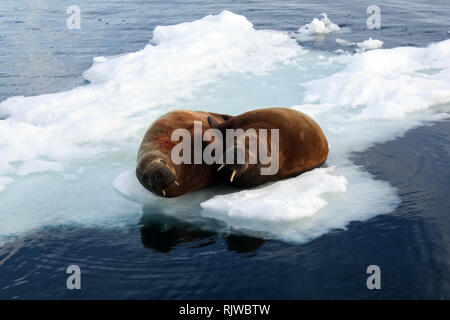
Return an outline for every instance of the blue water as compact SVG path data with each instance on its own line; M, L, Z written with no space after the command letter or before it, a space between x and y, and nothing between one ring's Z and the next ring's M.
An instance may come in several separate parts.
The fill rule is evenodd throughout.
M127 224L120 230L63 226L47 228L28 234L0 247L0 298L135 298L284 298L293 299L328 298L450 298L450 168L450 123L445 121L412 130L401 138L354 155L353 160L380 179L387 180L397 189L402 202L394 212L363 222L353 222L346 231L337 230L305 244L290 244L275 240L268 241L243 235L205 231L199 226L157 214L144 206L140 221L135 224ZM385 47L422 46L449 38L450 25L450 5L448 1L384 1L378 3L382 12L382 30L366 29L366 8L372 2L362 1L333 2L296 1L76 1L82 11L81 30L67 30L65 10L73 1L37 1L22 2L3 0L0 11L0 101L15 95L34 95L67 90L85 83L81 73L91 66L93 57L103 55L107 56L140 50L149 42L154 27L194 20L225 9L244 15L259 29L294 31L322 12L327 12L332 21L352 30L344 36L347 41L361 41L370 37L383 40ZM380 265L382 272L382 290L369 291L366 287L366 267L372 264ZM65 269L71 264L78 264L82 271L82 290L67 290ZM333 34L324 38L302 43L306 47L330 51L338 49Z

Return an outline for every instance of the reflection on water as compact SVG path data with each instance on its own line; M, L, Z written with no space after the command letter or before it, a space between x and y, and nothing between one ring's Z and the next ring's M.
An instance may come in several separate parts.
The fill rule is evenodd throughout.
M215 231L210 227L216 222L212 219L204 218L209 223L193 223L184 221L177 218L161 214L154 214L151 207L146 206L143 210L144 213L141 219L141 239L144 246L156 252L165 253L169 252L179 245L183 245L188 243L192 243L194 248L198 248L208 246L216 243L216 239L220 237L224 239L228 250L235 251L239 253L247 253L258 249L268 240L234 233L219 231Z

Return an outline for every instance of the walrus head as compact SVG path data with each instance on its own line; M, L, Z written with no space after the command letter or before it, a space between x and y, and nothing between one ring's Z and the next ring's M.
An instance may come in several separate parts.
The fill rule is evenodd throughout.
M170 161L163 156L154 153L150 153L141 157L136 168L136 176L140 183L148 190L158 195L165 197L171 194L170 190L180 184L176 180L176 172Z
M183 158L181 163L175 163L179 160L172 160L172 151L179 144L172 138L176 129L180 129L187 130L191 137L196 135L196 121L202 123L202 134L208 129L207 120L207 116L212 116L217 121L222 122L232 117L228 115L199 111L176 110L166 114L154 121L147 131L140 145L137 158L136 175L140 183L149 191L159 196L166 197L174 197L182 195L186 193L200 189L217 181L213 167L204 163L196 163L194 158L195 156L195 139L191 139L191 162L186 162ZM183 147L182 151L184 156L184 145L180 145Z
M234 145L224 150L224 159L234 154L233 158L236 160L240 154L244 156L243 162L239 162L235 161L232 163L224 163L219 166L217 170L219 171L223 170L228 177L229 175L229 183L239 185L241 181L243 176L248 176L250 172L253 172L253 168L258 164L251 163L250 158L255 155L249 150L248 144L242 145L235 143Z
M236 129L231 121L218 122L212 117L208 117L208 122L211 128L217 129L221 131L224 138L222 142L224 152L222 158L224 162L216 168L228 177L227 181L232 185L245 187L247 185L256 177L259 170L254 169L258 167L257 158L257 148L250 148L249 146L252 139L257 144L259 138L255 131L254 133L250 132L246 132L244 139L236 139L231 146L226 145L225 140L226 129ZM226 163L230 157L235 160L231 163ZM241 162L237 160L240 158Z

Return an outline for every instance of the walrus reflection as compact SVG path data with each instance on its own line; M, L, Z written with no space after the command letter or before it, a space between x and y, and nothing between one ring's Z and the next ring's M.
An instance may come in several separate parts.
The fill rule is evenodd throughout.
M236 251L238 253L245 253L254 251L260 248L267 240L265 240L260 238L242 235L231 234L224 238L226 240L228 250L232 251Z
M148 217L140 229L142 242L145 247L151 249L156 252L160 252L165 253L169 252L177 246L187 243L194 242L199 242L201 246L202 242L210 243L214 243L217 235L216 232L212 231L203 230L190 223L184 222L172 217L168 217L160 215L155 215L151 217Z
M161 215L152 215L152 217L147 217L140 230L141 234L141 240L144 246L155 252L163 253L167 253L178 246L190 243L192 244L191 248L197 248L215 244L219 237L223 237L227 246L227 249L239 253L245 253L254 251L260 248L266 240L255 237L233 234L222 234L218 232L209 230L204 230L198 225L180 220L175 218Z

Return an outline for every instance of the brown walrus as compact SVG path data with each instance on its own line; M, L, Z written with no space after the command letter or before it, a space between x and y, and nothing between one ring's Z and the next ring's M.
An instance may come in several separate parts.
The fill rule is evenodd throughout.
M178 142L171 140L172 132L176 129L187 129L193 137L194 131L194 121L201 121L202 125L202 136L205 130L209 129L208 120L210 116L216 123L220 123L230 118L230 116L198 111L180 110L176 110L163 115L151 124L142 141L139 149L137 158L136 175L141 184L148 190L159 196L168 197L176 197L202 188L217 182L217 175L213 166L203 163L195 165L193 160L190 164L174 164L171 158L171 152L173 148Z
M223 164L217 170L221 170L224 166L223 174L227 182L232 185L245 188L254 187L265 183L299 175L304 172L315 168L324 163L328 155L328 142L322 130L314 120L305 114L292 109L282 108L269 108L250 111L231 118L223 122L219 122L213 117L207 118L210 126L221 131L225 138L227 129L241 129L245 131L249 129L255 129L257 142L265 142L265 151L268 156L274 155L271 150L272 134L270 129L278 129L279 140L278 157L268 158L268 164L261 164L259 157L262 147L259 143L257 152L249 151L250 136L255 135L255 133L250 133L240 145L236 144L237 138L230 146L225 146L223 159L227 162L228 153L236 155L240 147L245 154L245 163L238 164L234 162L230 164ZM261 175L261 169L273 166L277 160L278 171L274 174ZM255 156L258 155L258 162L249 161L251 155ZM266 137L262 136L259 129L267 129Z

